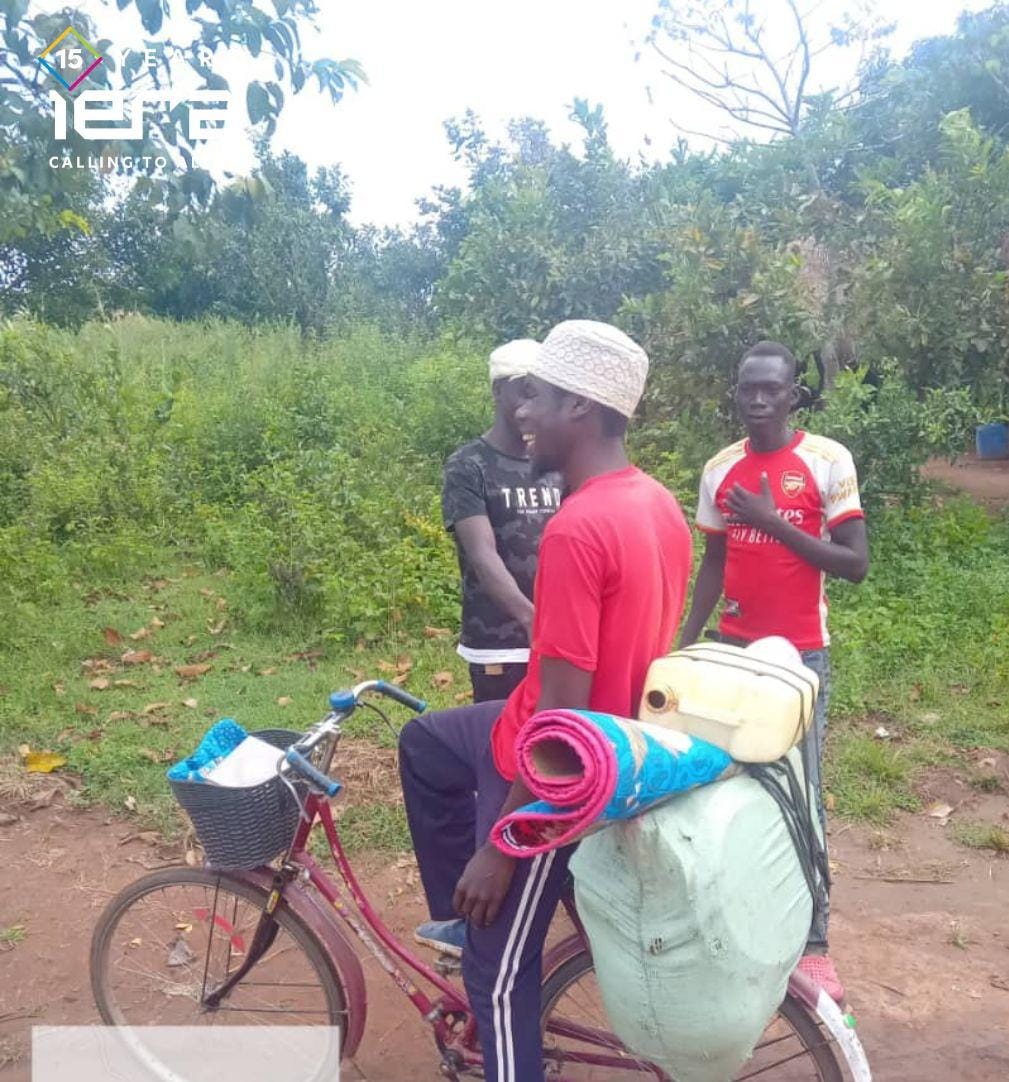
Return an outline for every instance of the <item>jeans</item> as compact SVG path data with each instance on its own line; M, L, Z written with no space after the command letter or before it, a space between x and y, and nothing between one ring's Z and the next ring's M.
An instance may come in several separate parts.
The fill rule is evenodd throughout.
M822 784L822 757L825 744L831 675L829 650L821 649L802 653L803 664L817 673L820 682L819 691L814 710L813 724L807 735L805 742L808 753L810 787L813 793L826 848L826 820ZM829 896L821 912L815 912L807 947L826 951L829 919Z

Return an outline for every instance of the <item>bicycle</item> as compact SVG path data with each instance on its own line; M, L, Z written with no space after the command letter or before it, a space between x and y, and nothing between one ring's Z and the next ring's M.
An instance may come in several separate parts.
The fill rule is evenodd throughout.
M389 719L365 694L379 693L420 714L427 705L395 685L370 680L330 696L330 713L287 748L279 760L278 775L299 802L300 818L292 840L274 865L236 871L182 866L157 871L128 886L107 905L94 931L91 949L91 987L103 1022L117 1026L263 1023L331 1026L338 1042L313 1069L312 1079L332 1078L334 1064L354 1057L365 1030L367 999L362 966L347 930L363 945L431 1027L445 1078L483 1077L477 1029L462 988L453 981L444 958L430 966L394 937L368 900L345 853L329 802L342 787L329 774L345 720L362 705ZM563 903L574 929L544 953L541 1009L546 1077L567 1082L599 1082L626 1077L673 1082L662 1070L635 1057L607 1027L587 942L571 897ZM822 1011L824 996L800 974L795 974L782 1005L736 1082L761 1077L790 1082L865 1082L870 1076L854 1032L837 1032L837 1019ZM310 832L320 823L344 890L326 872L308 849ZM158 1078L179 1079L170 1069L160 1070L148 1048L144 1057ZM410 974L432 988L426 992Z

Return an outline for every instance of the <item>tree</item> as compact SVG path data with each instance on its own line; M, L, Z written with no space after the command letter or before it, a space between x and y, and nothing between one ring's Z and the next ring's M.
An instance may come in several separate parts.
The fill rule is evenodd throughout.
M804 12L797 0L764 0L757 15L750 0L661 0L645 44L661 60L663 76L727 118L734 135L742 128L764 136L797 136L818 96L826 94L833 105L851 99L857 91L857 80L845 88L824 86L814 76L814 66L825 53L856 49L858 70L893 28L862 12L856 17L846 14L839 24L814 31L813 8ZM692 132L673 120L674 125L687 133L712 137L712 133Z
M191 99L164 101L176 72L189 69L202 91L229 92L228 82L213 69L213 58L223 49L240 48L254 58L272 58L273 80L250 80L244 100L249 122L269 136L285 101L285 87L298 94L312 80L335 103L365 75L355 60L310 59L303 51L300 28L312 22L320 10L315 0L273 0L271 11L255 0L114 0L119 11L134 8L148 36L132 51L122 54L115 49L128 44L103 36L98 22L72 6L56 13L28 16L29 0L0 0L4 29L4 50L0 57L0 244L36 231L50 234L62 228L81 226L80 216L74 217L80 198L95 182L90 170L49 168L49 158L113 153L134 159L133 173L153 174L155 158L167 158L180 169L166 193L180 205L209 198L213 186L209 174L193 165L192 149L198 140L189 130ZM61 77L59 65L68 76L89 66L86 88L163 98L157 107L147 106L141 137L115 140L114 148L83 140L69 123L66 138L56 138L52 92L66 105L85 87ZM173 35L177 28L190 27L180 40ZM113 0L101 0L110 9Z

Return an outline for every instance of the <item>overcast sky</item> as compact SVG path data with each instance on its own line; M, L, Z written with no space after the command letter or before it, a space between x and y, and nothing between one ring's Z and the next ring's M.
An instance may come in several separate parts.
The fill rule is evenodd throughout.
M646 64L634 62L634 43L644 36L658 0L352 0L322 0L317 32L303 37L308 55L358 59L368 73L369 83L334 107L311 88L288 100L274 142L277 149L290 149L314 165L339 163L353 182L353 220L405 225L415 217L414 201L436 184L460 182L462 173L452 160L442 123L472 107L492 133L501 136L508 118L534 116L544 120L559 140L576 140L577 130L566 117L576 95L604 105L613 145L622 157L663 158L679 136L668 119L676 116L684 126L710 129L713 124L682 91L677 93ZM890 47L900 54L917 38L952 31L958 12L990 6L987 0L876 0L874 9L898 25ZM92 0L80 6L96 15L101 28L120 48L141 43L143 34L132 12L119 13ZM239 125L222 147L197 159L215 171L246 171L253 162L248 134ZM238 90L250 69L245 57L226 59L218 66ZM808 0L820 21L852 5L842 0ZM33 10L61 8L65 3L38 1ZM828 79L842 81L846 71L828 71ZM646 89L650 82L655 90L651 104ZM765 0L768 7L780 7L780 0Z

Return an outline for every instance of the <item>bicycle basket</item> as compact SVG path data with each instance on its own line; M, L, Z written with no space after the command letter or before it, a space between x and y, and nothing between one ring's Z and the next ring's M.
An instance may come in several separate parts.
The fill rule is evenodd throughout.
M175 798L188 815L211 866L225 870L249 869L267 863L289 847L298 825L299 807L287 785L277 776L257 785L248 787L227 787L192 781L169 781ZM271 728L250 734L282 750L300 739L300 732ZM307 785L287 775L303 800L307 795Z

